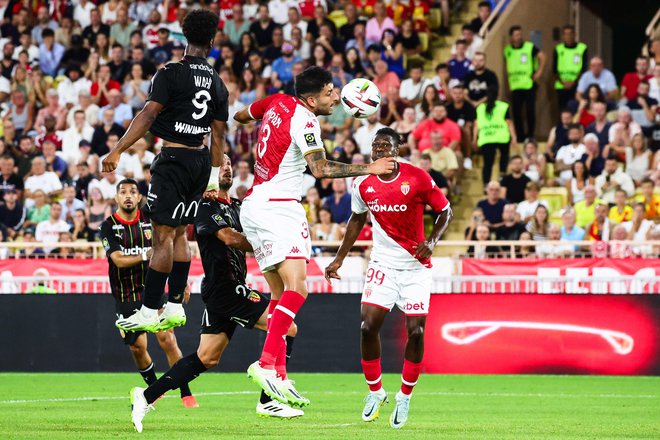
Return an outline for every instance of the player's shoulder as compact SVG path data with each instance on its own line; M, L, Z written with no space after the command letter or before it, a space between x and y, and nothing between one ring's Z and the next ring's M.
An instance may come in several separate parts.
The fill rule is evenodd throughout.
M316 127L320 128L320 125L317 116L308 109L294 97L290 97L292 98L293 111L291 115L292 121L299 125L302 125L301 129L308 129Z
M364 182L372 176L370 175L362 175L364 176L359 176L355 178L354 179L352 185L354 191L359 191L361 188Z
M432 180L432 177L424 170L416 166L409 163L401 162L399 164L401 172L402 178L406 180L411 184L422 184Z

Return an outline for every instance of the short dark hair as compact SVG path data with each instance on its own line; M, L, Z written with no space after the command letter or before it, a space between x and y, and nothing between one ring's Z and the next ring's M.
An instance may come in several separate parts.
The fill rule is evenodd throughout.
M199 10L194 10L187 14L183 22L182 29L183 33L189 44L204 47L208 46L215 37L220 17L209 11L198 9Z
M468 30L474 33L474 30L470 24L465 23L465 24L462 25L461 30L461 31Z
M478 4L478 8L485 7L489 7L487 8L492 9L492 7L489 1L480 1Z
M653 184L651 185L655 186L655 182L649 177L646 177L642 179L640 183L640 186L648 183Z
M297 97L304 97L307 95L312 95L319 94L326 85L332 82L332 76L329 71L317 66L313 66L306 69L295 77L294 90Z
M514 25L509 28L509 36L512 36L515 31L522 31L522 27L519 25Z
M116 42L112 44L111 48L113 49L118 48L123 50L124 49L122 45L119 43Z
M456 40L455 44L458 45L460 44L468 46L466 45L468 45L466 40L461 38L461 39Z
M424 153L420 155L420 160L425 160L432 161L432 157L428 153Z
M575 33L575 29L576 29L574 25L567 24L562 27L562 31L569 30L574 31Z
M509 162L511 162L517 159L518 159L522 160L522 156L520 155L512 155L514 156L510 157Z
M50 37L54 37L55 34L53 30L49 28L44 28L42 32L42 38Z
M447 63L440 63L436 65L435 70L436 72L441 69L449 69L449 67Z
M570 123L567 130L569 131L575 129L577 130L582 131L583 126L581 124L577 123Z
M401 142L401 137L398 132L397 132L393 129L389 127L385 127L378 130L375 135L374 138L378 136L383 135L391 137L394 141L395 143L395 147L398 148Z
M121 185L125 184L130 185L135 185L137 189L138 185L138 183L135 179L131 178L125 178L123 179L117 183L116 187L116 191L119 192Z

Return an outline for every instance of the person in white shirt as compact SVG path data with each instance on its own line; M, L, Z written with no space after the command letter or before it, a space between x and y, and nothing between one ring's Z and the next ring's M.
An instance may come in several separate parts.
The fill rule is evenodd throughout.
M62 150L57 154L69 163L76 163L80 160L81 156L79 148L81 141L85 140L91 142L94 130L87 122L85 116L85 112L80 109L74 112L74 123L67 129L59 133L62 143Z
M536 246L536 255L541 258L553 258L572 257L574 252L575 247L567 243L565 244L559 244L543 242L544 243ZM557 224L551 223L548 228L548 232L547 241L568 241L561 238L561 229Z
M537 208L540 204L548 208L547 202L543 200L538 199L540 188L537 182L527 182L525 189L525 199L517 205L516 212L519 217L519 221L526 223L531 220Z
M633 197L635 190L634 182L631 177L620 169L618 160L614 157L611 157L606 160L604 169L601 175L597 176L595 180L595 185L599 197L605 202L609 204L614 204L616 191L620 189L624 191L628 197Z
M380 123L380 112L377 112L368 117L361 127L356 130L354 136L360 150L360 154L371 156L372 142L375 135L378 130L386 126Z
M61 221L62 207L59 203L52 203L50 213L51 217L47 220L38 223L35 232L35 237L37 242L41 242L47 244L57 243L59 241L60 233L69 231L69 226L66 221L62 220ZM43 249L45 253L49 253L55 248L52 246L44 246Z
M78 104L73 106L69 111L67 118L67 125L70 126L74 125L74 115L77 110L83 110L85 113L85 118L88 124L92 126L98 125L99 121L99 106L93 103L90 90L81 90L78 94Z
M254 175L250 171L249 165L247 161L243 160L237 162L237 173L233 180L232 186L230 187L229 192L230 197L239 198L237 193L237 189L242 186L247 189L251 189L254 179Z
M408 71L410 77L402 81L399 90L399 96L404 103L408 106L414 106L421 102L426 86L432 85L432 81L423 78L423 66L420 64L413 64Z
M633 207L633 215L632 220L621 224L624 227L628 234L627 239L637 242L642 243L651 239L656 227L655 223L653 221L644 219L646 208L645 203L635 203ZM653 252L653 247L648 245L633 246L632 250L635 255L648 256Z
M295 7L297 2L289 0L270 0L268 3L268 7L269 15L275 23L281 25L285 25L289 20L288 11L290 7Z
M38 60L40 55L38 46L34 45L31 36L29 32L25 32L20 34L20 43L15 49L12 58L17 61L19 60L19 56L24 50L28 55L28 59L31 64Z
M79 209L84 209L86 203L76 198L76 190L74 186L66 186L63 191L63 199L58 203L62 206L62 211L60 219L66 221L68 224L73 225L73 214Z
M114 110L114 122L127 129L133 117L133 111L129 105L122 102L122 94L119 90L113 89L107 92L108 104L100 109L98 115L99 120L103 118L103 113L106 109L110 109Z
M37 190L41 190L45 192L49 198L50 197L61 195L62 189L62 184L56 173L50 171L46 171L46 161L43 156L38 156L32 159L32 167L31 169L32 175L26 179L24 186L25 188L24 197L27 199L31 199L33 193Z
M91 182L88 187L88 193L91 193L93 188L97 188L100 190L104 200L111 200L115 198L116 192L116 187L117 183L125 178L124 176L116 174L116 172L112 171L114 172L104 174L105 177L99 181L96 180Z
M308 23L301 19L301 15L297 7L290 7L288 10L288 22L283 27L283 36L286 41L290 41L291 37L292 29L295 27L299 28L302 34L303 39L305 39L307 33L307 29Z
M73 19L79 23L82 29L84 29L91 24L91 11L97 7L91 1L85 0L79 0L78 5L74 8Z
M476 52L480 51L483 45L484 41L481 37L475 34L470 24L463 24L461 34L461 39L465 40L467 44L465 55L467 59L473 60ZM454 55L456 54L456 44L454 43L451 49L451 54Z
M558 183L563 187L572 177L572 167L573 163L581 159L586 152L586 146L581 142L582 136L582 125L575 123L568 126L568 136L570 144L561 147L557 152L556 157L555 170L559 172Z
M88 91L91 90L92 82L82 75L82 71L78 65L74 64L68 67L65 73L66 77L58 82L57 90L59 97L59 105L63 107L69 105L74 105L78 103L79 93L84 90Z

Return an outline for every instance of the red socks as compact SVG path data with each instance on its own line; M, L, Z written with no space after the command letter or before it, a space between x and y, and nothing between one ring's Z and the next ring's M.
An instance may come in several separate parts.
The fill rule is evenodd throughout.
M285 341L282 345L278 353L275 363L275 369L279 378L283 380L287 380L286 363L286 352L287 348L286 343L286 336ZM268 314L268 322L267 327L269 330L271 319L275 309L279 302L279 300L271 299L269 303Z
M286 360L286 347L285 338L287 333L299 310L305 302L305 297L294 291L284 291L279 303L276 303L269 323L267 336L259 363L262 368L274 369L280 352L285 366ZM284 346L284 351L281 350Z
M371 392L379 391L382 387L382 383L381 364L380 358L372 360L362 360L361 362L365 378Z
M412 392L415 385L416 385L421 372L422 367L422 363L415 363L408 360L404 358L404 363L402 373L402 381L401 392L406 395L410 395Z

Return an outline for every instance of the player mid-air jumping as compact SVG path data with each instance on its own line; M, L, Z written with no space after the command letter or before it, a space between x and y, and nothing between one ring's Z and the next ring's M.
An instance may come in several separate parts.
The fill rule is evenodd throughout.
M203 193L216 194L219 172L223 159L224 136L228 117L227 89L215 70L207 63L207 57L213 44L219 19L217 15L205 10L193 10L185 17L182 28L188 43L183 59L175 63L169 63L157 72L153 79L148 101L132 122L126 133L103 161L103 172L115 171L121 154L150 131L164 140L164 145L151 167L152 180L147 195L146 211L153 225L153 252L145 282L144 300L139 312L116 322L117 327L126 331L157 331L185 324L186 318L182 303L183 295L186 288L191 256L186 236L186 225L193 223ZM158 315L159 301L168 283L168 301L162 314ZM205 135L211 133L211 151L203 144Z
M395 170L388 175L355 178L352 194L352 212L345 236L334 260L325 270L326 279L340 279L338 271L365 224L368 211L372 217L374 242L361 301L361 346L363 371L370 390L362 415L363 420L368 422L377 419L381 407L388 399L381 382L381 359L380 331L386 315L396 305L406 316L407 338L402 376L402 386L396 397L396 405L389 422L393 428L401 428L407 420L411 394L421 372L424 349L424 327L429 309L432 275L430 258L434 247L446 229L453 215L448 200L425 171L405 163L397 163ZM389 157L397 157L400 138L396 131L389 128L379 129L372 144L372 157L374 161ZM427 204L438 214L429 239L424 235L424 209Z
M286 347L284 337L307 296L306 279L306 265L311 253L310 234L305 212L300 203L304 170L308 165L315 178L336 178L353 176L390 174L394 168L395 158L383 158L367 165L334 162L326 159L318 115L330 115L339 98L329 71L317 67L310 67L295 77L295 96L277 94L252 104L235 115L234 120L245 124L252 120L262 120L256 150L255 177L253 185L243 203L241 221L258 263L271 290L271 307L273 311L261 357L248 368L248 375L273 399L302 406L310 402L298 393L287 378L285 360Z

